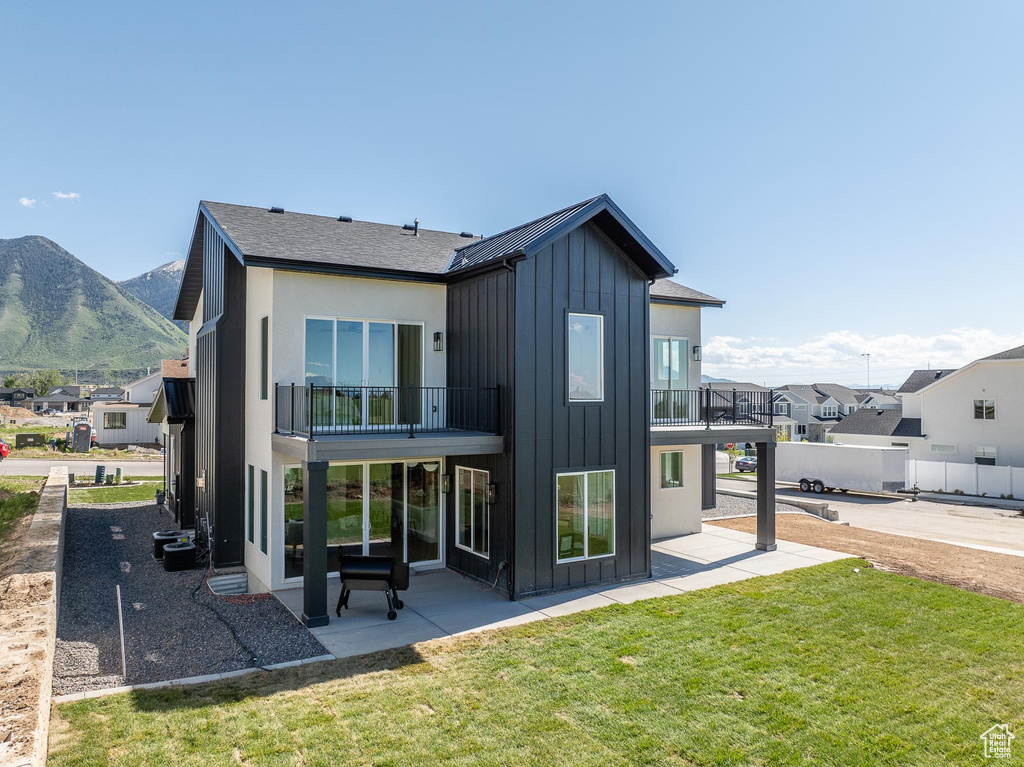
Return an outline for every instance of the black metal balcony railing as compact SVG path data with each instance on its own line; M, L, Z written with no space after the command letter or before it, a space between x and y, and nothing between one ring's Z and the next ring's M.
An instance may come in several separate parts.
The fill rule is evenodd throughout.
M313 439L319 436L406 433L411 437L415 434L460 431L499 433L499 388L345 386L295 385L275 384L275 431Z
M707 427L732 425L755 426L773 426L774 391L715 390L708 387L695 390L651 390L651 423L656 426L703 426Z

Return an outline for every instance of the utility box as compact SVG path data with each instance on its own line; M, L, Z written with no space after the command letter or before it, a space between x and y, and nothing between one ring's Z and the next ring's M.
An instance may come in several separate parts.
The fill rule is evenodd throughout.
M30 447L43 447L46 443L46 438L44 434L26 433L18 433L15 438L15 447L19 449Z
M90 424L81 421L74 426L73 435L73 452L80 453L89 453L91 446L92 428Z

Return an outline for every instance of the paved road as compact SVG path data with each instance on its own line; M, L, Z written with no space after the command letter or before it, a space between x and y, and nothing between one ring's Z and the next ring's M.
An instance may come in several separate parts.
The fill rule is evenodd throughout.
M855 527L975 547L995 551L1024 555L1024 518L1011 510L920 501L912 502L902 498L850 494L828 494L819 496L801 493L789 487L778 487L777 500L782 501L787 497L824 501L839 512L840 521ZM718 488L752 491L756 488L754 481L718 478Z
M34 459L16 459L8 458L0 462L0 475L13 475L46 476L53 466L67 466L69 472L82 475L94 473L97 465L105 465L109 473L113 471L120 466L124 474L138 476L163 476L163 461L99 460L64 460Z

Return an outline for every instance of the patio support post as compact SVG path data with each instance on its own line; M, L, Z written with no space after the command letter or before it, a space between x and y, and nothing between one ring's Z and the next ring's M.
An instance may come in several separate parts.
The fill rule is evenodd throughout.
M776 551L775 524L776 505L775 494L775 460L777 443L773 441L756 442L757 467L756 478L757 512L756 521L756 549L764 551Z
M304 578L302 623L309 628L324 626L329 623L327 608L327 473L329 465L327 461L303 461L304 482L303 503L303 572Z
M710 509L716 507L716 446L712 444L705 444L701 446L702 458L702 509Z

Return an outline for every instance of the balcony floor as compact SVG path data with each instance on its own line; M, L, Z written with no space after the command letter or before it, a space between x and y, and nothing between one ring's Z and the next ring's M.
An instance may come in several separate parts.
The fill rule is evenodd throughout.
M340 591L340 580L330 578L328 592L329 625L310 630L335 657L354 656L443 637L516 625L600 607L677 594L850 557L843 553L782 541L774 553L754 550L754 535L704 524L702 533L655 541L652 546L652 579L621 585L587 588L515 601L511 601L479 584L450 570L434 570L412 576L409 591L400 593L405 605L394 622L386 619L386 601L382 592L351 592L349 608L338 619L333 615ZM276 597L297 616L301 616L303 591L300 587L275 592Z
M347 434L315 435L310 440L304 437L279 434L272 435L273 450L294 456L302 460L355 460L353 461L399 458L433 457L451 455L476 455L501 453L504 449L504 437L490 433L452 430L441 432L419 433L410 439L408 432L388 432L373 434Z

